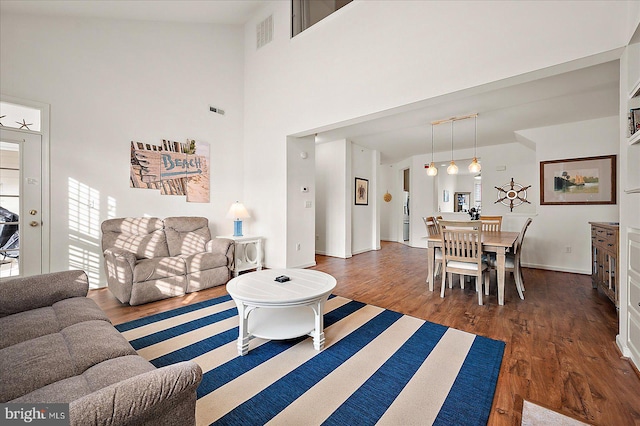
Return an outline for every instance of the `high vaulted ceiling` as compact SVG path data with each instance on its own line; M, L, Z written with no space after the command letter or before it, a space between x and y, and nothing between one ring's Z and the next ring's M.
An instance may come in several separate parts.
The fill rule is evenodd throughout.
M588 66L576 66L565 72L541 72L539 76L524 78L520 81L504 83L500 82L451 94L378 114L374 117L365 117L346 123L330 125L322 129L310 129L307 134L317 133L318 143L341 139L348 139L362 146L380 151L382 164L394 163L415 155L431 152L431 121L478 112L477 129L477 147L513 142L517 140L517 131L532 128L617 115L619 106L619 65L615 55L609 54L607 59L594 61ZM159 1L97 0L40 0L36 1L18 0L0 0L0 13L14 13L170 22L183 22L243 25L264 2L276 0L165 0ZM456 149L471 148L474 142L474 120L463 120L454 123L454 141ZM447 152L451 145L451 128L448 123L434 127L435 152Z
M244 24L259 7L268 0L158 0L150 1L112 0L0 0L0 12L7 12L56 16L66 16L117 19L124 19L148 21L171 22L212 23L219 24Z

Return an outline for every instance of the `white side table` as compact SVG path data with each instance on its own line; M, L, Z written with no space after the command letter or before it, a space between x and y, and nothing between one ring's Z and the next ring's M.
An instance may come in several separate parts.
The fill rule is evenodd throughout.
M233 240L235 247L234 272L234 277L238 276L240 272L252 269L261 270L263 265L262 261L263 255L262 245L263 237L261 236L217 236L217 238L224 238Z

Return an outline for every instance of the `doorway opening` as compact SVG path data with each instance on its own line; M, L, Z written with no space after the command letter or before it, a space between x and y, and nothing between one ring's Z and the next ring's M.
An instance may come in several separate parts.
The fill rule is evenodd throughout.
M403 170L403 195L402 202L403 200L402 223L402 234L404 243L409 243L410 239L410 169L408 168Z

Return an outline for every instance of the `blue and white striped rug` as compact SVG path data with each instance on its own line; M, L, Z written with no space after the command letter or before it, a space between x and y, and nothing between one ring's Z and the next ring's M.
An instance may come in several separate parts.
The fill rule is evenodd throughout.
M325 307L325 348L319 352L314 350L311 337L285 341L251 340L249 354L241 357L237 355L238 319L235 305L228 295L116 326L141 355L158 367L186 360L194 360L203 368L204 376L198 391L196 414L198 425L220 424L239 425L285 424L292 425L356 425L378 424L401 425L484 425L488 420L504 349L504 343L340 297L331 297Z

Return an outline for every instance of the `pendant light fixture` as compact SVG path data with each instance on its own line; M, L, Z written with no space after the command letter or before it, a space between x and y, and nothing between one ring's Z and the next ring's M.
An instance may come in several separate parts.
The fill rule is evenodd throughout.
M451 160L450 164L447 168L447 173L451 175L452 174L457 174L458 172L458 168L453 159L453 122L456 121L452 119L451 122Z
M431 132L432 152L432 157L431 162L428 167L427 170L427 175L430 176L436 176L438 172L437 168L433 160L434 152L434 133L433 124L431 124Z
M472 161L469 165L468 168L471 173L477 173L481 171L481 166L478 161L477 158L477 113L474 118L475 122L474 144L474 156Z

